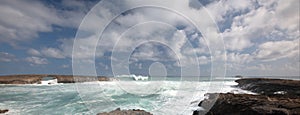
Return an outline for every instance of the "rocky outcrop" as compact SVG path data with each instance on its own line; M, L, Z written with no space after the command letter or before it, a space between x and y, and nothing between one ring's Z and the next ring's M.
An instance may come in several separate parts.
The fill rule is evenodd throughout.
M48 76L55 77L57 79L58 83L69 83L82 82L86 82L97 81L97 78L88 76L81 76L65 75L50 75Z
M238 87L239 87L242 89L251 91L262 95L273 96L278 96L280 97L285 96L291 98L295 98L300 97L300 80L294 80L276 79L258 78L249 78L245 79L240 79L235 81L238 83Z
M1 114L5 113L9 111L8 109L2 109L4 110L0 109L0 114Z
M145 112L147 111L137 109L129 110L122 110L119 108L115 109L117 110L112 111L107 113L107 112L96 114L99 115L154 115L149 112Z
M101 76L96 78L96 77L85 76L81 76L65 75L52 75L40 74L38 75L14 75L0 76L0 84L29 84L40 83L43 77L53 77L57 79L58 83L68 83L83 82L100 81L110 81L110 78L108 77Z
M0 76L0 84L30 84L39 83L41 81L42 77L48 76L46 75L8 75L6 76Z
M204 111L194 111L193 115L200 115L204 114L211 115L217 114L228 115L251 114L249 115L255 114L259 114L267 115L271 114L290 115L300 115L300 81L294 80L275 79L257 78L248 78L246 79L240 79L235 81L238 83L237 87L257 93L257 95L247 94L231 94L233 93L220 94L214 93L210 94L206 94L209 98L204 100L200 102L198 106L199 106L205 109Z
M252 115L265 114L263 115L272 114L280 114L285 115L300 114L300 99L298 98L289 98L281 97L283 98L275 97L270 97L263 95L240 94L236 94L229 93L225 94L206 94L210 97L200 102L199 106L200 106L209 111L196 111L195 110L194 115L201 115L206 113L208 115L220 115L218 114L227 115L237 115L243 113L243 114ZM214 102L214 98L216 100L214 104L210 109L206 108Z

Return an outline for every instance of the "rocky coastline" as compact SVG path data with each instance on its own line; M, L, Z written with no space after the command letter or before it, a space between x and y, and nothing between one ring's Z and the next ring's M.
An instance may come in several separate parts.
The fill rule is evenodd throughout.
M278 114L287 115L300 115L300 80L271 79L267 78L244 78L234 81L238 83L235 87L250 91L257 94L244 94L222 93L213 93L205 94L208 98L201 101L201 102L197 105L205 110L197 110L193 112L193 115L216 115L220 114L225 115L253 114L264 115ZM58 83L73 83L77 82L100 81L111 81L112 79L108 77L93 77L83 76L61 75L40 75L14 75L0 76L0 84L30 84L39 83L45 77L53 77L57 79ZM99 113L98 115L152 115L152 114L143 110L122 110L118 108L110 112ZM0 114L8 112L9 110L1 108L0 110Z
M216 94L218 93L206 94L209 97L201 102L197 105L205 109L205 111L194 111L193 115L204 115L202 114L211 115L216 115L220 114L225 115L233 115L231 114L237 115L241 114L258 115L269 115L273 114L288 115L300 115L300 80L291 80L277 79L255 78L246 78L244 79L239 79L235 81L238 83L237 87L254 92L257 95L249 94L238 94L226 93Z
M286 97L295 98L300 97L300 80L277 79L259 78L247 78L243 79L239 79L234 82L236 82L238 83L237 87L242 88L240 89L248 90L261 95L272 96Z
M12 75L0 76L0 84L37 84L41 83L41 80L45 77L51 77L56 78L58 83L69 83L82 82L99 81L108 81L112 80L108 77L102 76L94 77L86 76L82 76L64 75L57 75L39 74L36 74L32 75Z

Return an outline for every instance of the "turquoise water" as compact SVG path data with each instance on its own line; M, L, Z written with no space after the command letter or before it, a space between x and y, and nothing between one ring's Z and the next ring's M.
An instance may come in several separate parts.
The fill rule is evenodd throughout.
M9 109L8 114L26 115L31 114L35 115L38 114L47 114L51 115L56 114L89 114L93 115L100 112L105 112L113 110L117 108L126 109L142 109L157 114L168 114L172 113L177 114L179 113L184 114L190 114L193 110L198 109L197 104L204 98L204 94L210 92L230 92L240 90L230 86L236 85L233 81L234 79L224 81L211 81L213 82L205 81L198 82L186 81L145 81L141 82L137 81L125 81L103 82L94 82L70 84L42 85L0 85L0 109Z
M88 113L88 110L82 102L74 86L70 84L65 84L61 85L42 86L32 85L4 85L0 86L1 90L0 91L0 108L3 109L9 109L11 114L59 114L66 113L70 114L81 113Z

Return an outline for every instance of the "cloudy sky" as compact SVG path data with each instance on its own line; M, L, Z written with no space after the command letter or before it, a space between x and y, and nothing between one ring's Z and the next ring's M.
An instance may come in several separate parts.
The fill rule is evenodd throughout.
M34 0L0 0L0 74L38 74L42 73L51 74L71 74L77 71L88 74L94 71L99 75L139 74L146 75L198 75L207 76L217 71L230 76L239 74L249 76L299 76L299 66L300 62L299 55L299 0L215 0L199 0L157 1L108 0L101 1L93 0L89 1L61 0L38 1ZM224 69L224 72L214 68Z

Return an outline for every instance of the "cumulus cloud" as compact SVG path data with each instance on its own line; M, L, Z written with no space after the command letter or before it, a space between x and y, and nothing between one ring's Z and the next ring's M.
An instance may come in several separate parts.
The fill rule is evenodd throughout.
M41 51L43 55L47 56L45 57L58 58L65 58L64 54L58 49L54 48L43 48L45 49L41 49L43 50Z
M25 41L32 38L36 38L38 36L38 32L48 32L52 31L51 24L56 23L58 23L59 19L56 15L54 11L50 9L49 9L42 4L37 2L28 2L24 1L8 0L3 0L5 1L1 1L0 10L0 14L2 15L0 19L0 32L2 33L0 39L1 37L0 42L6 42L12 44L16 41Z
M42 55L38 50L31 48L28 50L27 49L27 53L33 56L41 56Z
M28 62L32 64L30 65L39 65L48 64L48 60L46 58L42 58L33 56L31 57L24 58L26 59L24 60Z
M227 62L230 67L235 68L245 68L251 70L258 68L265 70L277 65L269 64L280 60L284 60L292 58L299 58L299 1L293 0L287 2L283 0L253 1L224 0L210 1L201 1L205 6L201 6L197 0L181 1L169 3L161 2L161 4L176 9L182 10L185 14L167 9L154 7L145 7L133 9L125 12L119 12L123 9L138 4L142 3L138 1L121 1L117 3L110 1L104 1L105 6L96 9L87 15L92 17L81 20L84 16L94 4L89 2L63 0L61 4L64 8L53 6L37 1L27 2L10 0L12 1L1 1L0 10L1 17L0 18L0 42L8 43L13 46L16 43L30 40L34 38L38 38L40 32L53 32L53 25L59 26L75 28L81 21L86 22L84 27L79 29L80 36L77 36L77 46L73 47L74 39L60 39L58 46L44 47L37 49L30 48L26 52L33 57L26 59L32 63L36 62L41 64L49 62L44 57L67 59L74 57L84 60L89 63L94 61L93 57L98 58L110 53L115 54L123 54L110 58L118 62L118 66L123 67L127 64L119 60L126 60L130 55L133 61L146 60L158 61L165 60L181 60L173 65L178 66L191 66L196 64L205 65L217 60L224 61L225 52L218 50L223 49L223 45L219 44L215 46L212 44L224 42L227 53ZM167 46L170 50L166 50L160 49L157 45L149 43L155 41ZM201 25L200 31L196 29L189 19L195 19L193 23ZM108 20L118 13L122 13L113 20ZM105 27L101 37L99 27ZM221 41L214 36L223 37L225 41ZM220 29L220 32L212 28L217 25ZM207 11L211 16L202 15ZM217 23L211 23L211 17ZM257 64L262 60L264 64ZM143 2L151 4L148 0ZM74 47L77 52L72 52Z
M253 61L253 57L249 54L245 54L235 53L227 53L227 62L237 64L243 64L248 63L252 61Z
M17 46L17 43L31 40L39 37L40 32L53 32L53 25L64 27L77 27L80 22L85 14L84 10L74 10L77 9L87 9L92 6L83 4L89 2L82 2L82 4L75 1L68 1L70 0L63 1L62 7L69 8L67 7L72 7L75 9L71 10L61 10L61 8L57 8L50 5L49 6L44 3L40 1L36 1L32 0L28 1L6 0L2 0L0 3L0 16L1 14L0 21L0 42L8 43L13 46Z
M259 43L259 41L275 40L292 39L299 38L299 1L295 0L287 2L283 0L278 1L258 1L258 4L253 4L255 5L248 4L249 6L260 5L257 9L251 9L250 11L240 15L233 17L232 23L230 28L225 30L223 33L226 47L229 50L236 51L234 50L240 51L250 47L255 44L253 42Z
M267 42L260 45L259 46L256 52L254 53L256 58L259 59L267 61L271 61L283 58L298 58L299 60L299 39L295 39L297 40L289 41L285 40L281 41Z
M148 60L149 61L176 61L176 55L174 55L174 52L163 44L151 43L144 44L140 46L137 48L136 49L131 56L131 60L136 61Z

